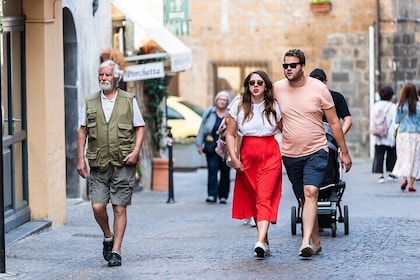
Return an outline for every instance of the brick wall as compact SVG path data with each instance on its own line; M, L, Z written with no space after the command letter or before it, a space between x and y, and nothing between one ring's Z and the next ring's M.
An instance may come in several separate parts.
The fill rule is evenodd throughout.
M330 12L313 12L310 8L310 0L266 0L262 1L240 0L218 0L206 1L190 0L190 37L180 37L193 50L193 67L180 75L179 90L180 96L205 107L212 105L215 88L213 62L228 61L265 61L269 66L269 72L273 81L284 78L281 66L284 53L290 48L300 48L305 52L307 60L304 73L309 74L313 68L320 67L326 71L329 80L328 84L330 88L342 92L348 101L353 118L353 127L346 137L352 156L369 157L370 137L368 129L370 100L369 89L369 26L375 25L376 19L376 0L334 0ZM418 47L414 45L420 38L418 33L419 23L412 21L395 23L394 19L406 17L415 18L420 6L413 1L380 0L381 23L380 27L381 69L377 71L376 87L387 84L398 84L403 80L418 79ZM393 71L393 64L398 64L398 71Z

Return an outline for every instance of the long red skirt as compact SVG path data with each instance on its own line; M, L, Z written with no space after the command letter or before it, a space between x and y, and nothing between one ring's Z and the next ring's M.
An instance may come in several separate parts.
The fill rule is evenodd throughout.
M258 221L267 220L274 224L276 223L277 219L282 187L282 169L281 154L278 142L275 140L274 136L265 137L245 136L243 139L240 152L241 161L244 167L244 171L236 173L234 188L232 211L232 218L239 219L243 219L253 217Z

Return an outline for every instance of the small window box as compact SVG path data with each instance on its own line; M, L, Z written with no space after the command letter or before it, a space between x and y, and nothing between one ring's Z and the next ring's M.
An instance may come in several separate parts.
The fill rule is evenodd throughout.
M327 12L331 11L332 7L332 4L330 3L311 3L310 6L312 11L315 12Z

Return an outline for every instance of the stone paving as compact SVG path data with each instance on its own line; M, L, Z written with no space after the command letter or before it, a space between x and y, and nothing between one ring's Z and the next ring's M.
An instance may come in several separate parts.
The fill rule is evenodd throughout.
M272 255L264 260L254 260L252 249L256 238L256 230L230 218L231 197L227 205L208 205L204 202L206 195L206 170L202 169L192 172L174 172L175 203L166 203L168 196L167 192L140 191L134 194L132 206L128 209L129 221L123 245L123 266L110 268L102 258L102 236L93 218L89 202L77 200L68 200L68 222L65 226L52 227L6 246L6 273L0 275L3 279L242 279L420 279L420 185L417 193L400 192L398 182L376 183L377 176L370 173L372 163L366 159L355 159L352 171L342 176L347 185L341 204L349 206L350 234L344 236L344 224L338 223L337 237L333 238L328 228L321 235L323 254L304 261L297 254L301 240L299 227L297 236L291 235L290 208L297 204L285 173L278 224L270 226L269 236Z

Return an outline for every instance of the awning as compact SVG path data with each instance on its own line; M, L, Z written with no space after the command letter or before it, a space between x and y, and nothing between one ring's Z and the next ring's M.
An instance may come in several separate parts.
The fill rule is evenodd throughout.
M171 71L176 72L185 70L191 67L192 63L192 53L190 48L189 48L167 29L159 24L155 18L148 13L139 3L134 0L111 0L112 4L117 8L130 20L136 25L138 26L166 52L168 53L171 59Z

